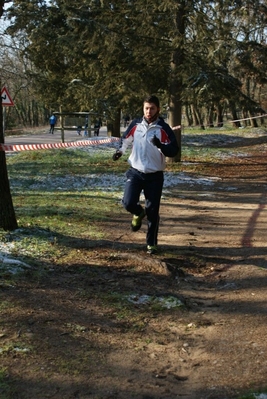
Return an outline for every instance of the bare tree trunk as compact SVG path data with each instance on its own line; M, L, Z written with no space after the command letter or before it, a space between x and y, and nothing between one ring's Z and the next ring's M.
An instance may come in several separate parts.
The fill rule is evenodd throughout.
M205 130L205 127L203 119L201 112L201 110L197 107L194 106L194 111L196 115L199 122L199 125L201 129Z
M108 136L111 137L111 136L115 137L119 137L121 136L120 131L121 113L121 109L119 108L116 113L114 119L115 120L108 120L107 123L107 128Z
M218 102L216 106L217 118L217 127L222 127L223 125L223 109L222 105Z
M113 121L107 120L107 133L109 137L115 136L114 135L114 126L112 122Z
M208 107L207 112L207 124L209 128L212 127L214 127L214 105L213 103Z
M233 120L236 122L233 122L234 126L237 128L241 127L241 124L239 120L238 121L238 116L236 110L235 104L233 102L229 102L229 107L231 111L233 118Z
M181 95L183 87L183 83L181 75L179 72L180 66L182 66L184 62L184 49L182 41L174 52L173 52L170 66L171 72L170 90L169 107L169 122L172 127L176 126L181 125L182 111L182 102ZM185 26L186 4L184 1L180 1L179 8L176 13L174 21L175 27L179 36L183 39L185 35ZM175 133L179 148L179 151L176 157L167 159L168 162L181 162L181 129L176 129Z
M250 124L250 122L248 118L248 113L247 109L244 109L243 107L242 112L242 118L244 119L243 121L243 125L245 125L245 127L249 126Z
M121 115L121 109L119 108L116 113L114 123L114 136L116 137L120 137L120 131Z
M2 17L4 10L4 6L6 2L5 0L0 0L0 17Z
M179 93L181 89L181 88L178 81L172 84L171 93L169 103L169 122L171 127L176 127L174 126L182 125L181 124L182 102L181 102ZM181 160L181 129L177 129L179 130L174 130L174 131L177 141L179 147L179 151L176 157L167 159L168 162L180 162Z
M7 171L6 156L4 151L0 151L0 194L1 192L0 199L0 228L2 228L6 231L11 230L9 231L15 230L18 226L14 210L12 199ZM2 100L0 103L0 142L4 143L3 118Z
M192 110L193 120L193 125L195 126L199 126L200 124L200 120L199 122L198 116L196 111L196 107L193 103L191 106Z
M253 117L255 116L254 112L250 111L248 111L249 115L250 119L251 117L250 122L252 127L258 127L258 124L256 118Z
M192 126L193 124L193 119L192 112L190 107L191 106L187 104L185 107L185 112L188 125L188 126Z

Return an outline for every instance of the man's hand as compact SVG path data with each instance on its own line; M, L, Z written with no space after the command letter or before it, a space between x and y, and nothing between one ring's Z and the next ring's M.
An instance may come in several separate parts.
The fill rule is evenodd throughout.
M118 150L113 155L112 157L113 161L116 161L122 156L122 152Z
M157 147L160 148L162 147L162 143L160 141L156 136L155 134L151 141L152 144Z

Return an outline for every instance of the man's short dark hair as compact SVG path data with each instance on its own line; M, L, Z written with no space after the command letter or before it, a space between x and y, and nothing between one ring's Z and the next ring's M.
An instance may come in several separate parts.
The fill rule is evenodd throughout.
M158 97L154 95L150 95L146 97L143 102L151 103L155 104L158 108L160 107L160 103Z

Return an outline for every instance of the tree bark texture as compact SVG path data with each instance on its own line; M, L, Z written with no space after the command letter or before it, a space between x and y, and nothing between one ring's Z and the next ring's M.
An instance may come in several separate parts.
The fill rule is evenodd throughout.
M181 2L174 19L174 23L178 34L182 39L180 44L173 52L171 61L170 65L171 75L170 87L169 110L169 122L171 126L181 125L182 111L182 102L181 95L183 91L183 80L179 72L184 62L184 52L183 48L182 43L185 33L185 17L186 13L185 8L185 3ZM175 131L175 133L179 148L179 151L176 157L168 159L169 162L181 162L181 129Z
M7 170L6 160L6 156L4 151L0 151L0 228L2 228L6 231L10 231L15 230L18 226L16 219L10 188ZM3 114L2 103L2 99L1 98L0 107L0 142L4 144Z

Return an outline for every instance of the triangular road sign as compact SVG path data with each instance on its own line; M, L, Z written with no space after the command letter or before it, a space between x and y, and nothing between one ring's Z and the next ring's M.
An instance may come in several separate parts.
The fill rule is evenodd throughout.
M3 87L1 93L2 102L2 106L14 106L14 104L7 89L5 88L7 87Z

